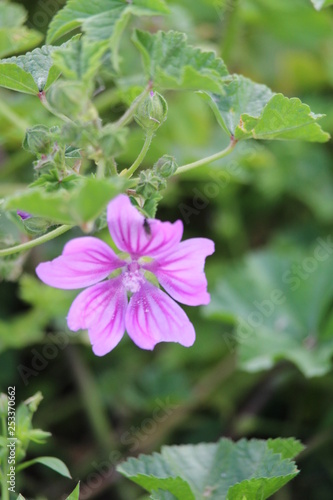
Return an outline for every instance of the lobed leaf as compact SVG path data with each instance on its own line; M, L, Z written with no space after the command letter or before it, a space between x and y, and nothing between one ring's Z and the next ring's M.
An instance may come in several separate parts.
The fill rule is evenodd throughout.
M9 89L30 94L36 95L42 90L46 91L59 76L61 71L53 64L52 54L60 47L45 45L43 47L35 49L31 52L29 52L24 55L11 57L0 61L0 85Z
M64 8L59 11L50 23L47 36L47 43L50 43L77 28L81 27L87 38L91 41L111 40L111 48L115 46L131 14L138 16L153 16L165 14L169 12L168 8L163 0L101 0L97 2L91 2L91 0L69 0Z
M279 360L288 360L295 364L306 377L320 376L330 371L332 365L331 360L333 353L333 340L332 331L327 314L333 295L333 288L331 276L333 272L332 243L329 238L318 238L316 247L308 254L292 249L286 254L268 250L251 254L241 263L226 270L223 274L223 281L218 283L212 293L212 300L205 310L208 316L235 324L235 333L232 339L226 338L227 343L238 342L238 355L240 368L250 372L254 372L272 368Z
M155 86L170 89L182 89L209 90L213 92L223 92L223 78L228 75L228 71L222 59L216 57L215 52L205 52L187 44L187 38L185 34L173 31L165 32L160 31L154 34L138 30L135 30L132 40L141 53L144 67L147 79L152 81Z
M211 107L220 125L227 134L234 137L238 140L247 139L274 140L303 140L311 142L325 142L330 138L329 134L323 131L316 121L324 115L315 115L306 104L302 103L297 97L289 99L281 94L275 94L265 85L258 84L240 75L233 75L232 80L224 86L224 94L214 94L206 92L199 93Z
M269 497L290 480L297 475L298 471L294 463L288 459L284 459L283 454L293 458L300 450L301 446L298 441L291 439L286 440L280 439L266 441L253 439L249 441L243 439L236 443L226 439L221 439L218 443L178 446L163 446L160 454L156 453L150 456L141 455L138 459L131 458L117 467L118 471L146 489L153 494L151 498L158 499L176 498L180 500L203 500L207 498L214 500L233 500L245 498L249 500L265 499Z
M94 220L102 211L110 200L122 191L126 182L120 179L109 181L93 178L82 178L77 186L70 190L60 190L50 193L47 192L41 187L32 188L19 194L13 196L7 200L7 208L23 210L34 215L48 218L57 223L64 224L82 224Z
M109 47L107 42L92 42L83 37L84 38L77 38L68 45L54 52L53 57L54 64L63 75L65 78L89 83L94 77L102 62L102 57Z

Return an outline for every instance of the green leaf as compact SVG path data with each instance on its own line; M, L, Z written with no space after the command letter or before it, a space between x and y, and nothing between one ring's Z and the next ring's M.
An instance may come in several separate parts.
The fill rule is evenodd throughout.
M32 214L48 218L60 224L83 224L87 222L92 221L100 214L110 200L122 191L125 185L125 181L118 179L107 180L94 178L82 178L77 186L71 190L60 190L50 193L39 187L29 189L19 194L15 195L7 200L7 208L20 209Z
M117 0L101 0L97 2L91 2L91 0L69 0L64 8L59 11L50 23L47 36L47 43L51 43L58 38L75 29L81 27L87 38L91 41L110 40L111 48L116 45L130 15L141 16L154 16L169 13L168 8L163 0L133 0L129 1Z
M43 90L46 91L58 77L61 71L53 65L52 53L60 47L45 45L21 56L8 58L0 61L0 85L9 89L35 95Z
M42 34L35 30L30 30L22 26L27 17L27 13L24 7L21 5L13 3L9 3L3 0L0 4L0 58L7 56L14 53L27 50L39 44L43 37Z
M154 492L152 498L157 499L173 498L159 494L159 490L166 491L170 493L180 500L203 500L207 498L214 500L237 500L245 498L249 500L266 499L278 490L298 473L295 463L281 457L287 448L289 456L294 456L300 449L300 443L291 439L285 440L281 438L267 442L255 439L248 441L243 439L236 443L226 439L222 439L217 443L180 446L163 446L160 454L155 453L150 456L142 455L137 459L131 458L117 467L118 471L150 492Z
M19 471L36 464L41 464L55 471L61 475L70 479L71 479L70 473L66 465L60 459L53 457L39 457L32 460L25 462L21 464L17 467L17 471Z
M53 59L55 65L65 78L89 83L94 77L102 62L101 59L103 55L109 47L107 42L93 42L89 41L84 37L72 41L69 45L54 52Z
M276 139L285 140L303 140L313 142L326 142L330 136L315 122L324 115L316 115L312 113L309 107L297 98L289 99L281 94L274 94L268 87L255 83L250 80L239 75L233 75L231 82L225 85L223 94L213 94L202 91L201 96L209 103L220 125L227 134L234 136L237 140L250 139L272 140Z
M333 296L333 286L331 278L333 272L332 243L330 237L317 239L316 246L307 252L289 249L288 254L270 250L251 254L242 262L223 270L223 280L218 283L212 293L212 300L204 312L210 317L235 324L235 334L224 339L232 349L234 342L238 342L238 355L240 368L252 372L269 369L280 360L288 360L295 364L307 377L320 376L330 371L332 365L331 360L333 353L333 337L327 315Z
M228 75L228 71L225 65L221 59L216 57L213 52L204 52L187 44L187 38L185 34L172 31L166 33L161 31L155 34L151 34L147 32L136 30L132 38L134 43L141 53L146 74L148 80L152 80L154 85L158 87L170 89L184 89L207 90L215 92L223 92L223 78Z
M316 10L320 10L323 8L333 5L333 0L311 0L313 4L316 9Z
M292 438L286 438L282 439L278 438L276 439L268 439L267 444L268 448L272 450L275 453L279 453L282 459L293 459L305 449L304 445L299 441Z
M80 487L80 483L78 483L78 484L71 494L68 496L66 500L79 500Z

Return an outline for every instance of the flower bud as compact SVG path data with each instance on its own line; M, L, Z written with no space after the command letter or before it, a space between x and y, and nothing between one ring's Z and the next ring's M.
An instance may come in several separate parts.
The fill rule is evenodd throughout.
M48 219L46 219L42 217L38 217L30 216L30 217L23 219L22 220L24 227L28 234L36 236L44 234L54 223Z
M156 92L151 91L149 95L140 103L134 116L135 119L138 124L147 131L154 131L158 129L166 119L167 117L168 106L166 101L162 95Z
M153 169L158 175L164 178L167 178L173 175L176 171L178 167L178 166L173 156L165 155L164 156L160 158L154 166Z
M141 195L146 199L150 198L153 195L161 189L166 188L166 181L160 178L156 173L151 170L145 170L140 172L138 185L137 184L136 192Z
M35 154L39 153L42 154L47 154L50 152L52 145L52 139L51 134L49 128L43 125L37 125L29 129L27 129L25 137L22 145L25 150L31 152Z

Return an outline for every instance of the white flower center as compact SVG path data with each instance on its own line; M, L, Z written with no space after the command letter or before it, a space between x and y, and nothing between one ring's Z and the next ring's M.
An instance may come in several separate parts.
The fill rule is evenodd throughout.
M145 281L146 281L143 275L140 267L137 262L133 262L127 265L127 269L123 271L122 278L122 282L125 288L128 292L133 293L138 292Z

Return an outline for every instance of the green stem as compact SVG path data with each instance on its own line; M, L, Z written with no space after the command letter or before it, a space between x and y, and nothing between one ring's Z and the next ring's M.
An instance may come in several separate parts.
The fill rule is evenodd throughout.
M153 132L148 132L143 146L141 151L137 158L130 168L124 172L123 176L127 178L130 178L141 164L147 153L151 144L153 136Z
M177 175L193 169L207 164L215 161L219 159L223 158L231 153L235 147L237 143L237 141L236 140L232 138L228 147L221 151L215 154L197 161L189 164L184 165L178 168L174 175Z
M71 119L54 109L49 103L46 98L45 92L43 91L38 94L39 99L42 104L50 113L59 118L67 123L71 123L72 124L74 123Z
M114 174L114 176L118 175L117 166L117 164L114 157L111 157L109 161L109 166L110 172L113 177Z
M25 243L12 247L0 250L0 257L11 255L20 252L25 251L51 240L70 230L74 226L67 225L63 225L59 227L40 237Z
M105 163L104 159L100 159L97 163L96 177L100 179L104 178L105 174Z
M119 120L113 123L114 128L121 128L128 124L132 119L135 113L137 108L141 102L147 95L152 86L148 85L140 95L133 101L131 105L124 114Z

